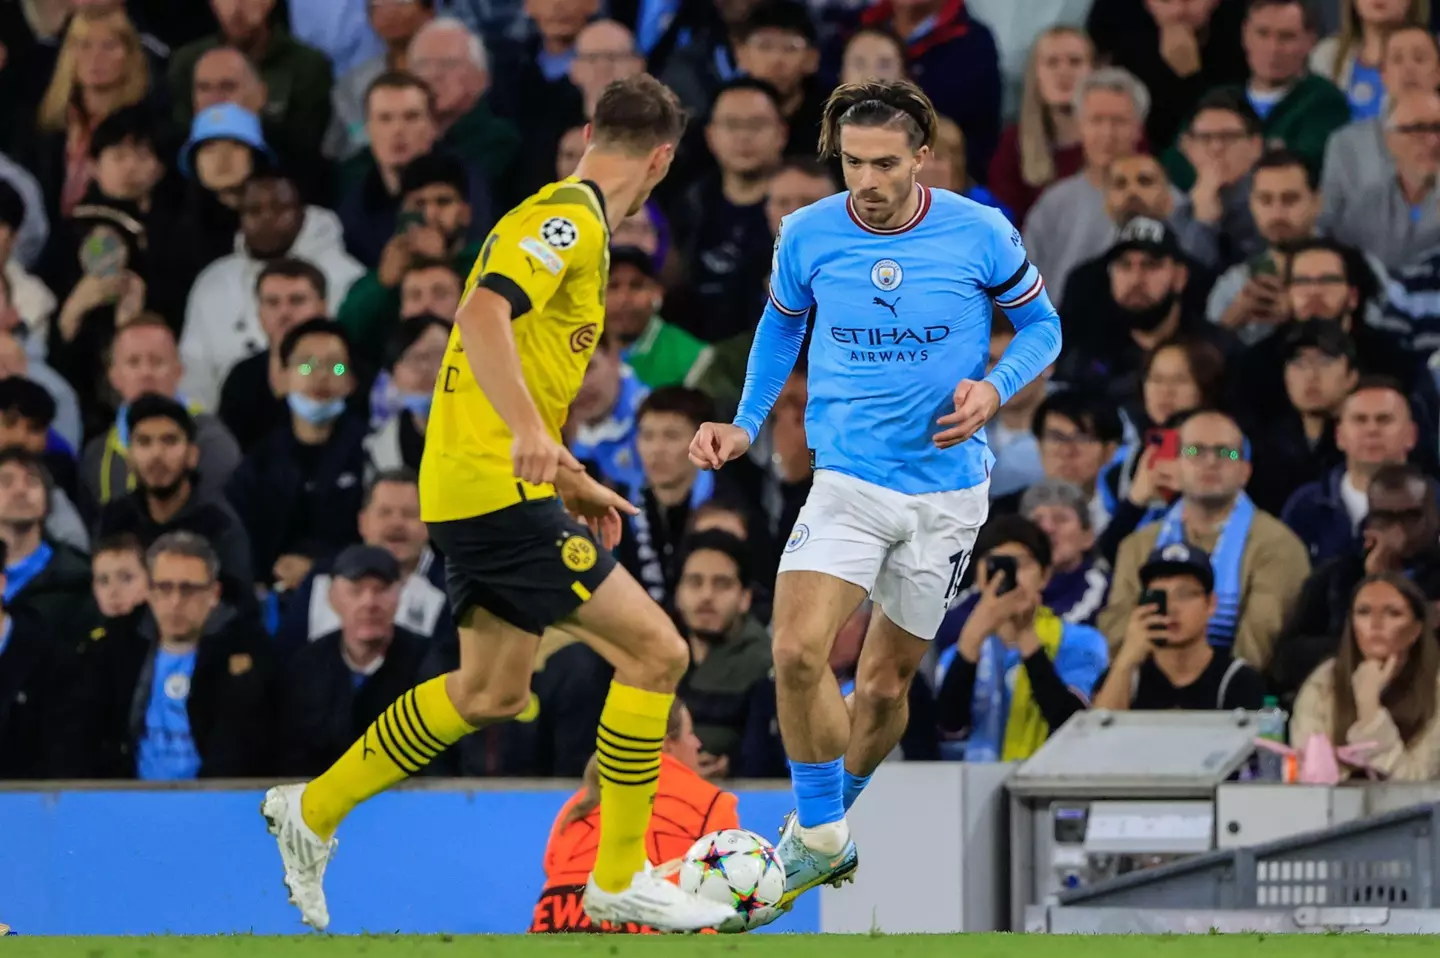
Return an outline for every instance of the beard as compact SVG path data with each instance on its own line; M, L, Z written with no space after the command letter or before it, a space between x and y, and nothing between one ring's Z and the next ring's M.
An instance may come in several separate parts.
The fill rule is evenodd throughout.
M1178 299L1177 294L1171 290L1163 299L1148 307L1136 308L1118 304L1130 330L1140 332L1150 332L1157 328L1169 317Z
M183 474L170 482L161 484L151 484L142 480L141 484L145 493L150 497L163 502L168 502L174 499L181 491L187 479Z
M725 643L728 636L728 630L717 631L696 629L691 631L692 636L707 646L714 647Z

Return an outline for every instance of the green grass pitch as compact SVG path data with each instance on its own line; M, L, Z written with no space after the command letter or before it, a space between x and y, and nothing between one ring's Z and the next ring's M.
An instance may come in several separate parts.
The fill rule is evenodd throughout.
M622 937L581 935L536 937L516 936L218 937L37 938L14 937L0 941L0 957L9 958L354 958L713 958L981 958L1240 958L1253 955L1270 958L1430 958L1437 948L1433 938L1365 935L1099 936L976 935L955 935Z

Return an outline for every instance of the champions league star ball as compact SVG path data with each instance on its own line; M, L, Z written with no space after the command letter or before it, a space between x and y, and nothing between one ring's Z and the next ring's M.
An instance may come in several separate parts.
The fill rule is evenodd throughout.
M679 874L679 884L683 890L735 908L736 918L725 923L718 930L729 933L746 931L771 920L785 887L785 868L773 846L761 836L743 829L728 829L706 835L694 844L683 858Z

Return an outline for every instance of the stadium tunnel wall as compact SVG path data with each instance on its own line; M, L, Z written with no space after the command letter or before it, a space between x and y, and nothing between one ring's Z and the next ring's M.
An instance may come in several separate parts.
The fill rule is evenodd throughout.
M306 932L288 901L278 855L258 813L261 788L0 791L0 920L22 935L277 934ZM365 804L346 821L326 881L334 933L514 933L526 930L543 882L542 855L554 818L572 790L502 786L480 789L463 786L392 791ZM793 804L789 789L739 789L741 823L770 837ZM821 929L821 896L809 894L767 932L815 932Z

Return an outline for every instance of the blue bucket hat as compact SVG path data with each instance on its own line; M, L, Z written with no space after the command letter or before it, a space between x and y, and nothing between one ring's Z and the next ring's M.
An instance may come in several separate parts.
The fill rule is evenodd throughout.
M258 116L235 104L223 103L206 108L196 115L192 123L189 138L182 148L179 158L180 171L188 178L194 178L193 158L195 153L203 143L215 140L228 140L240 143L263 155L273 165L276 161L275 155L265 141Z

